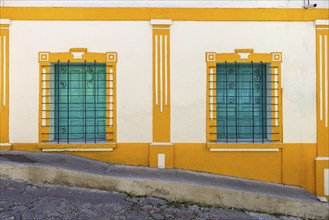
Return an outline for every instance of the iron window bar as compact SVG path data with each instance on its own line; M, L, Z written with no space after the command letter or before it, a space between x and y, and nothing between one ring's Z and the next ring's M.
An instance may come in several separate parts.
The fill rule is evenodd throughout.
M107 131L107 127L113 128L114 112L114 76L113 66L103 63L99 63L95 60L92 62L85 61L81 63L70 62L70 60L64 61L58 61L49 65L42 65L41 68L45 68L47 71L42 72L41 83L41 87L42 91L47 91L42 93L41 112L47 112L47 114L41 114L42 125L42 127L47 128L41 135L47 135L49 138L42 138L40 142L51 143L104 143L114 140L114 131Z
M217 120L216 125L210 125L211 128L216 128L216 132L208 131L211 136L216 135L217 139L211 138L210 142L225 143L264 143L280 141L273 135L280 135L280 130L274 129L280 127L280 109L273 106L279 106L280 97L279 78L279 73L272 70L279 68L272 66L268 63L261 62L257 63L252 62L248 63L231 63L225 62L216 64L216 73L209 72L209 76L216 76L215 80L210 77L208 81L211 85L208 89L216 92L209 94L210 100L216 99L208 102L210 112L214 112L217 117L211 117L212 114L209 114L209 120ZM249 73L245 74L247 68ZM214 82L216 86L212 86Z

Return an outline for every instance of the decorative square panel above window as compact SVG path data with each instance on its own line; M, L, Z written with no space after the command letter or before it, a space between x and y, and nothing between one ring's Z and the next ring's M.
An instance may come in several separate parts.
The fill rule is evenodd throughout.
M253 49L238 49L233 53L206 53L207 71L207 143L280 143L282 140L282 120L281 71L282 53L271 53L267 54L257 53L253 53Z
M116 110L115 106L116 94L115 82L116 70L117 54L113 52L107 53L90 53L84 48L73 48L67 53L59 53L39 52L40 74L40 93L39 128L39 143L46 143L68 144L75 143L109 143L116 142Z

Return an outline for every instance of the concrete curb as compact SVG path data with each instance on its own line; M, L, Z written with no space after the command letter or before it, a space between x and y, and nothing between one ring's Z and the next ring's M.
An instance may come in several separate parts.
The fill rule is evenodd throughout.
M191 202L208 205L213 205L223 207L229 207L239 209L244 209L252 211L296 216L305 218L318 219L329 219L329 208L328 204L297 199L289 199L266 194L233 190L216 187L211 187L200 184L183 182L169 181L165 180L161 181L149 178L137 178L115 177L108 175L102 175L85 172L59 168L50 166L36 166L24 164L24 165L9 162L7 163L1 162L0 167L0 177L4 178L25 180L34 183L45 183L96 189L111 191L117 191L129 193L135 195L144 195L153 196L166 199L170 201L181 201Z

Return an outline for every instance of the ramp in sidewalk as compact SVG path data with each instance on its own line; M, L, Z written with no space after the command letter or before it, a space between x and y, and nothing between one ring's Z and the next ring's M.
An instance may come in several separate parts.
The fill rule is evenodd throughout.
M34 183L46 183L105 190L125 192L135 195L148 195L166 199L170 201L183 201L197 203L205 205L210 205L263 212L273 214L279 214L296 216L314 219L329 219L329 207L328 203L323 203L317 200L316 196L299 187L276 184L264 182L197 172L172 169L158 169L142 167L110 164L67 154L41 153L36 153L20 151L0 151L0 177L5 178L25 180Z

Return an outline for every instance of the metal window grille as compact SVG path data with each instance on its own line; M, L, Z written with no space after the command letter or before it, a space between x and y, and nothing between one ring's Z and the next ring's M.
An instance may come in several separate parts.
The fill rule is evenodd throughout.
M209 77L210 81L210 96L209 108L210 114L210 120L216 120L216 125L211 125L211 127L216 127L216 133L210 133L212 137L217 137L209 142L223 143L263 143L279 141L280 129L278 129L279 125L279 80L278 71L268 63L226 63L217 63L216 68L216 73L210 72L209 75L215 75L215 77ZM210 113L215 111L215 114Z
M63 62L59 61L56 63L51 63L50 66L42 66L43 70L47 68L48 72L42 72L42 118L42 126L48 128L46 132L40 134L49 136L47 142L54 143L103 143L109 141L113 141L113 139L108 139L109 136L113 138L114 132L109 132L107 127L114 127L114 112L114 94L113 71L107 71L111 69L106 63L96 62Z

